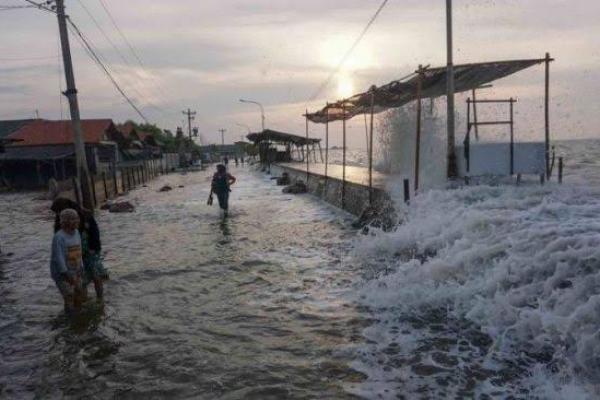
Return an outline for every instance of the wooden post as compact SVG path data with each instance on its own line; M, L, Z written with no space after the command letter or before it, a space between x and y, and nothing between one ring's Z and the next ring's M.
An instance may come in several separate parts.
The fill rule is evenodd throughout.
M476 140L479 140L478 127L477 106L476 93L476 89L474 88L472 89L473 107L473 113L474 131Z
M319 151L321 163L325 162L324 161L322 149L321 143L319 140L318 145Z
M411 203L410 202L410 188L409 179L405 179L403 180L404 192L404 202L407 204Z
M563 157L559 157L558 162L558 183L561 184L562 184L563 178Z
M329 103L327 103L326 106L326 113L325 134L325 176L327 179L328 175L328 159L329 139L329 117L328 119L329 111Z
M469 173L470 171L470 131L472 126L471 121L471 99L467 97L467 131L465 145L464 149L466 157L466 172ZM476 127L478 125L474 124L472 124Z
M309 173L309 162L310 156L308 140L309 138L308 114L308 110L306 109L305 119L306 143L306 182L308 187Z
M106 177L106 173L104 170L102 173L102 177L104 189L105 197L105 201L109 199L109 195L107 183Z
M95 207L98 203L98 201L96 191L96 182L95 175L90 175L92 198L93 204L92 202L92 207Z
M422 104L421 100L422 82L422 76L423 70L422 65L419 65L418 74L417 86L416 90L417 104L416 136L415 157L415 174L414 191L417 192L419 188L419 180L420 158L420 150L421 128L421 120Z
M78 182L77 177L73 176L72 179L73 190L75 195L75 199L78 205L81 207L82 205L81 203L80 192L78 189Z
M509 105L510 113L510 175L512 176L514 173L514 112L513 99L511 96Z
M118 196L118 186L117 173L117 169L115 163L113 163L113 170L112 168L113 174L113 180L114 192L115 196Z
M549 180L550 176L550 156L549 152L550 148L550 132L549 109L549 100L550 92L549 94L550 74L550 63L551 59L549 53L546 53L545 58L545 99L544 104L545 126L545 147L546 175Z
M342 197L341 201L343 210L345 207L346 183L346 125L345 102L343 99L342 108L342 116L343 138L343 160L342 177Z
M372 205L373 201L373 186L372 182L373 168L373 139L374 117L375 93L376 87L372 85L371 89L371 93L370 124L370 132L368 146L368 162L369 184L369 204Z

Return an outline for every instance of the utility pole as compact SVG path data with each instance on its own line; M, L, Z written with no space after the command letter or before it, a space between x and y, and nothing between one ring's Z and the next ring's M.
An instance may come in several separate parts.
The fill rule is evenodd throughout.
M188 107L188 110L186 111L181 112L188 117L188 132L190 141L192 141L192 120L196 119L195 118L196 112L194 111L192 112Z
M222 141L222 145L226 144L224 142L224 134L226 131L226 129L219 129L219 131L221 134Z
M457 175L457 170L455 148L455 108L454 93L455 89L454 80L453 49L452 5L452 0L446 0L447 38L447 142L447 174L448 178L455 178Z
M82 131L78 101L71 55L66 19L64 4L64 0L56 0L56 10L58 21L67 90L63 93L69 100L70 112L74 133L74 142L76 157L77 176L78 184L75 189L82 202L82 206L89 209L94 209L94 204L89 178L89 174Z

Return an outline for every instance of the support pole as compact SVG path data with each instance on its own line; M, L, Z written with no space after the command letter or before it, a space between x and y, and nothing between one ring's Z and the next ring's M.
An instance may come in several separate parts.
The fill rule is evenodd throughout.
M473 113L474 129L475 137L477 141L479 140L478 123L477 108L476 89L474 88L472 89L473 107Z
M512 176L514 173L514 109L513 100L511 97L509 105L510 111L510 175Z
M471 123L471 99L467 98L467 131L465 139L465 143L464 147L466 162L466 168L467 176L470 171L470 133L472 124ZM473 125L477 126L476 124Z
M70 48L64 5L64 0L56 0L56 10L58 21L67 90L63 93L69 101L70 112L74 134L74 142L76 157L77 181L78 185L74 188L84 208L92 209L94 205L89 179L89 174L82 131L78 101Z
M546 53L545 58L545 99L544 103L545 125L545 152L546 172L546 176L548 180L550 177L550 132L549 109L549 100L550 92L549 94L550 74L550 63L551 59L549 53Z
M327 179L328 175L328 160L329 140L329 117L328 119L329 111L329 105L327 102L326 109L326 113L325 134L325 176Z
M306 109L305 117L306 139L306 153L307 151L306 158L306 183L308 187L309 173L309 167L310 153L308 141L309 137L309 129L308 110Z
M415 161L415 175L414 190L416 194L419 188L419 180L420 158L421 125L422 103L421 99L422 83L423 68L419 64L417 86L416 90L417 106L416 129Z
M559 157L558 162L558 183L561 184L562 184L563 178L563 157Z
M374 119L374 114L375 94L376 86L371 87L371 91L370 118L370 133L367 144L368 149L369 187L369 202L371 206L373 203L373 184L372 180L373 176L373 141ZM366 120L366 113L365 118Z
M325 162L324 161L322 148L321 143L319 140L318 145L319 151L321 163Z
M403 180L404 196L404 201L407 205L408 204L410 203L410 186L409 179L405 179Z
M453 39L452 16L452 0L446 0L447 37L447 111L447 152L448 150L447 158L447 174L448 178L455 178L457 175L457 170L455 148L455 108L454 93L455 89L454 80L453 51Z
M109 199L109 194L107 182L106 177L106 173L104 170L102 173L102 178L104 190L105 196L105 201Z
M342 182L342 209L346 208L345 207L346 183L346 125L345 102L342 105L342 114L343 136L343 154Z

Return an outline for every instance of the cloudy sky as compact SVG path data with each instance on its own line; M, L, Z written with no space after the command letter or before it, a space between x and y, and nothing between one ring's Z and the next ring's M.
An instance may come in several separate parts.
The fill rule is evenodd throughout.
M441 0L391 0L333 82L313 101L309 100L340 60L380 4L382 0L102 0L143 63L142 67L113 25L99 0L65 0L71 17L98 50L120 84L151 122L169 130L184 124L183 109L197 110L195 123L206 142L220 141L219 128L227 129L226 142L237 141L246 129L238 124L257 130L261 125L258 107L237 102L240 97L260 101L265 105L267 127L304 135L304 121L301 116L305 109L314 110L330 101L409 74L420 64L436 66L445 63L445 2ZM552 66L552 133L555 138L600 136L600 107L596 99L600 90L600 1L590 0L455 0L455 63L542 57L547 50L557 60ZM31 118L38 109L42 118L68 117L66 102L60 100L59 89L64 85L60 65L56 18L35 9L0 11L0 119ZM71 37L82 116L86 118L108 117L116 121L140 119ZM499 82L481 97L517 96L517 134L529 138L542 138L543 67L537 67ZM350 122L350 145L364 146L364 121L358 117ZM0 0L0 6L25 5L24 0ZM311 126L311 136L323 136L323 126ZM458 112L465 113L464 95L457 99ZM339 140L338 126L332 127L333 145Z

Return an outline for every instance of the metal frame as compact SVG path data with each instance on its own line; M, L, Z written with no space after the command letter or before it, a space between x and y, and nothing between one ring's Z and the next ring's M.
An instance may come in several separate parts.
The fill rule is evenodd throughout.
M470 133L472 128L477 129L478 126L509 125L510 133L510 175L514 175L514 104L518 101L512 97L508 99L490 99L472 100L471 98L467 98L467 130L464 143L465 143L466 172L470 172ZM509 121L489 121L477 122L476 118L476 103L487 104L509 104ZM471 123L471 107L473 107L474 117L474 121ZM478 136L476 132L476 137L478 141Z

